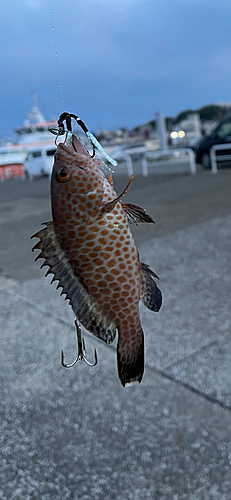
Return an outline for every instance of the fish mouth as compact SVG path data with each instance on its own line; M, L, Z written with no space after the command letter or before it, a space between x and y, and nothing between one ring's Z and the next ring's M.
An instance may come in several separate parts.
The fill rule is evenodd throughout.
M72 133L71 137L67 137L66 141L63 143L59 143L55 155L55 160L60 161L64 161L68 159L75 160L79 155L84 156L85 156L87 160L90 156L88 152L79 139L73 134ZM79 168L84 169L84 168L79 166Z
M56 154L60 152L60 150L64 153L70 154L77 153L77 150L71 145L73 144L68 145L70 144L66 145L65 143L59 143L56 151Z
M71 149L73 153L74 152L78 154L84 155L88 157L89 157L89 153L81 142L80 139L77 138L75 134L72 133L71 135L67 135L67 137L65 141L62 145L66 147L70 151Z

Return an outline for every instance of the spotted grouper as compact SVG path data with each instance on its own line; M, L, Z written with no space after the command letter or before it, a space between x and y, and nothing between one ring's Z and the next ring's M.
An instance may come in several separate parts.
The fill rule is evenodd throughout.
M113 187L112 176L107 179L99 166L99 160L92 158L75 134L71 134L71 139L57 146L51 179L51 200L53 221L46 223L44 228L34 235L40 239L34 248L42 250L37 258L45 258L43 265L49 266L47 273L54 274L52 281L58 280L58 285L69 300L75 315L81 324L91 333L107 343L112 343L118 331L117 358L119 377L123 387L142 380L144 368L144 338L139 316L139 304L140 298L146 307L153 311L157 311L161 308L162 297L154 279L156 275L147 265L141 262L130 228L129 223L154 222L145 210L136 205L122 202L121 199L130 185L132 178L121 195L118 197Z

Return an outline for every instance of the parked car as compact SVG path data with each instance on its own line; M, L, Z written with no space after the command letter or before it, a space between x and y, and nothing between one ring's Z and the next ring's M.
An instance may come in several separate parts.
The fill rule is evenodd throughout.
M205 168L211 168L210 161L210 150L213 145L223 144L230 143L230 150L218 151L216 156L231 154L231 117L222 120L209 136L204 137L199 143L195 149L196 163L200 163Z

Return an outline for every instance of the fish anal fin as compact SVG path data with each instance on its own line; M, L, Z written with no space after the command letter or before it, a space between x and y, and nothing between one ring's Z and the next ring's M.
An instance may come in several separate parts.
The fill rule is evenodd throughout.
M144 370L144 338L142 329L140 324L135 334L135 343L132 339L132 342L124 342L124 339L122 337L122 333L119 329L119 338L117 348L117 361L118 373L121 383L125 388L136 383L140 383L142 379Z
M114 209L115 206L127 192L130 186L133 179L134 179L134 175L132 175L128 183L122 193L113 200L105 203L103 202L100 208L101 214L102 215L103 215L110 212Z
M104 316L102 310L92 298L78 276L74 272L67 254L61 247L52 222L48 222L44 228L32 236L40 239L31 250L40 250L40 254L35 259L44 259L42 266L49 266L46 275L53 274L52 282L58 281L57 287L62 289L61 295L66 295L65 299L69 301L75 315L85 328L100 339L107 343L113 343L116 333L116 328L111 318Z
M139 224L137 223L155 223L155 222L147 212L145 209L135 204L122 202L122 207L126 214L129 223L133 223L137 225Z
M159 279L157 275L153 272L147 264L141 263L140 273L141 281L141 299L144 305L149 309L155 312L159 311L162 304L162 294L155 281L152 277L155 277Z
M143 271L148 273L155 278L157 278L159 281L159 276L151 269L149 265L142 262L141 265L141 267Z

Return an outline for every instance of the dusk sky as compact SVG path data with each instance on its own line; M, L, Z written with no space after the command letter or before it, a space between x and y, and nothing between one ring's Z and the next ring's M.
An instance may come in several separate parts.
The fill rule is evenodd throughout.
M31 107L31 90L36 92L42 113L48 120L64 111L75 113L83 119L91 131L122 126L131 127L151 120L159 109L167 116L174 116L186 108L196 109L206 104L231 101L231 0L60 0L1 0L0 15L0 46L1 88L0 137L11 135L15 127L22 125ZM54 46L54 32L58 51L59 71ZM60 83L63 89L60 93Z

